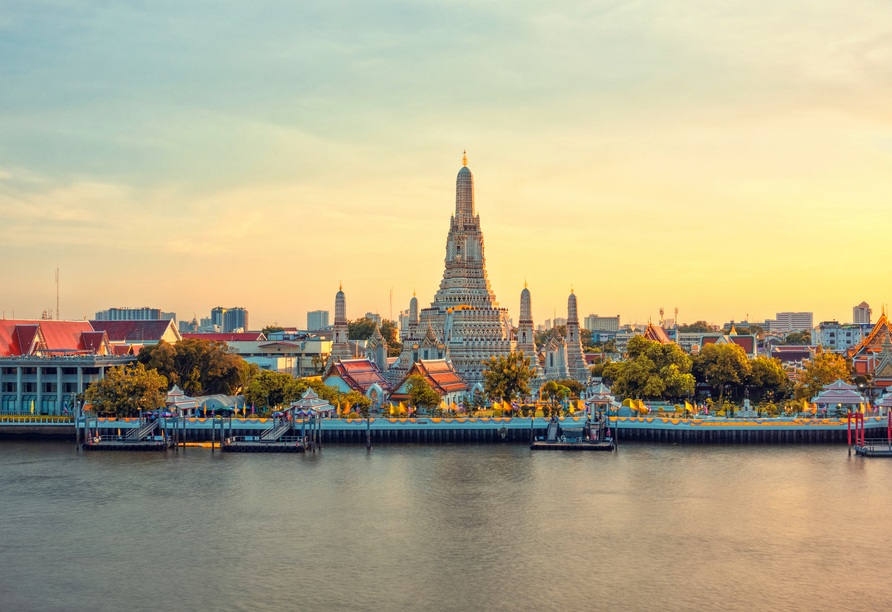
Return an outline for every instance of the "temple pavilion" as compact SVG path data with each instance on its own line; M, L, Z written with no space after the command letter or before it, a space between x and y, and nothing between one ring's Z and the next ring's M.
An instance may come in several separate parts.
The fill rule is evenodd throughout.
M874 327L859 345L846 351L846 356L852 359L855 373L871 377L875 387L884 389L892 387L892 326L884 310Z

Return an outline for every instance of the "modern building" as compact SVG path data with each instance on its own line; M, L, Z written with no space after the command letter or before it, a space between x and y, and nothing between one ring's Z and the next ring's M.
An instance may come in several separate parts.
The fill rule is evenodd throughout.
M62 416L73 413L73 395L82 392L92 383L103 378L107 369L132 363L137 357L129 352L117 356L104 331L96 331L87 321L19 320L1 319L0 324L0 414L32 414Z
M372 321L379 327L382 323L382 319L380 315L381 314L368 312L364 316L368 319Z
M835 320L820 322L813 331L812 343L821 346L826 350L837 351L843 351L851 347L858 346L874 327L870 324L841 324Z
M870 324L871 322L872 311L866 302L862 302L853 308L853 324Z
M231 332L247 332L249 329L249 314L247 310L241 307L226 309L223 318L223 325L222 330L224 333Z
M176 313L170 312L164 312L159 309L145 307L139 308L123 307L119 307L97 312L95 316L95 320L102 321L123 321L146 320L172 320L176 326Z
M329 327L329 311L325 310L315 310L307 313L307 331L316 331Z
M602 317L596 314L592 314L584 318L584 328L591 331L620 331L620 316L618 315L614 317Z
M786 333L792 332L811 331L813 327L813 312L782 312L777 314L775 319L766 320L766 331Z

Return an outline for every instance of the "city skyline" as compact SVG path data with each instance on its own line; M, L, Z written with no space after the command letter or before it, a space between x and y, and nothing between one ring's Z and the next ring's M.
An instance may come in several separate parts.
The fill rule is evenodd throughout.
M823 2L804 15L794 3L749 2L718 6L699 2L675 9L611 3L515 6L372 4L345 10L324 5L272 6L264 14L232 5L208 22L200 8L172 6L157 9L11 6L0 23L0 69L6 84L0 99L0 272L8 282L0 306L6 317L35 318L55 304L54 270L61 268L61 318L78 319L113 305L159 307L185 320L223 303L244 304L255 328L274 323L300 325L309 310L332 310L339 280L343 282L350 319L377 311L395 319L415 292L426 306L438 287L457 169L465 148L475 177L490 280L499 302L517 320L524 279L529 283L535 323L564 315L572 284L583 316L596 313L642 324L678 307L681 321L765 320L782 311L813 311L815 320L849 321L853 306L866 300L877 316L887 297L870 264L885 235L892 160L888 29L892 8L873 2Z

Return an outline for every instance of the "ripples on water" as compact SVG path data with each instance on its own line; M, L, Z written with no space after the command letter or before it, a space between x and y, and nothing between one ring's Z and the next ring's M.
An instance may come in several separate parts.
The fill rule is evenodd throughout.
M225 455L198 448L166 453L77 453L71 444L2 442L0 448L0 609L6 610L338 610L800 610L887 609L892 602L889 573L892 532L892 460L847 457L845 447L717 447L624 445L618 453L532 453L522 446L381 446L369 453L359 446L327 447L319 455Z

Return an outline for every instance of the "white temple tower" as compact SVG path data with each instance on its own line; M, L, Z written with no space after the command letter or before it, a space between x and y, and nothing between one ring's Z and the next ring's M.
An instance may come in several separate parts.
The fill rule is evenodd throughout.
M529 357L531 361L531 367L537 376L540 374L535 339L531 306L531 295L526 283L521 294L519 323L518 325L516 343L516 350L524 352L524 357Z
M350 348L348 341L348 329L347 324L345 295L341 285L336 295L331 356L332 362L341 359L350 359L354 357Z
M580 335L577 304L575 293L571 287L571 293L568 299L568 314L566 330L567 332L566 342L567 348L567 369L570 377L584 383L589 378L590 372L586 364Z

